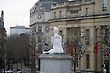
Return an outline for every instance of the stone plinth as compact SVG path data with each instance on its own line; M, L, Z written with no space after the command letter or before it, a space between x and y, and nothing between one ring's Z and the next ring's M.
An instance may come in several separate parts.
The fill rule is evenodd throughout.
M40 73L70 73L71 71L71 63L72 57L68 54L42 54L38 57L40 58Z

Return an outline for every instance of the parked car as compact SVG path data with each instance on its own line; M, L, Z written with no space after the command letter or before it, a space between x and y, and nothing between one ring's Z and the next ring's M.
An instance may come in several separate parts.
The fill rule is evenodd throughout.
M5 72L6 73L15 73L12 71L5 71ZM3 72L1 73L4 73L4 70Z
M21 71L17 71L17 73L24 73Z

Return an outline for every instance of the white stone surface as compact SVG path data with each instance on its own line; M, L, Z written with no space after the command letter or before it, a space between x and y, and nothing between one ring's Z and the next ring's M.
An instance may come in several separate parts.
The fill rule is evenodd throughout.
M59 31L58 27L54 27L54 36L52 38L53 49L52 49L47 52L51 54L54 53L64 53L64 51L62 47L62 38L59 34L58 36Z
M70 73L71 71L71 61L72 57L70 55L66 54L43 54L41 55L40 56L40 73Z

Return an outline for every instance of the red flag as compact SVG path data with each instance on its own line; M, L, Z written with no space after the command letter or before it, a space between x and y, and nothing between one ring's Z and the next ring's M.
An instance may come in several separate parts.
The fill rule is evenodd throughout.
M72 56L73 54L73 49L74 45L71 41L69 50L71 54Z
M96 41L94 47L94 53L96 53L97 55L98 51L98 41Z

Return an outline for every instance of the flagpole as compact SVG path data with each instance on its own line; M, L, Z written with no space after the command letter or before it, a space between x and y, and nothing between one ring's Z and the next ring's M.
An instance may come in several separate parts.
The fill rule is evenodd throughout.
M96 73L97 71L97 54L95 54L96 58Z
M75 48L74 59L74 73L75 73L76 69L76 46Z

